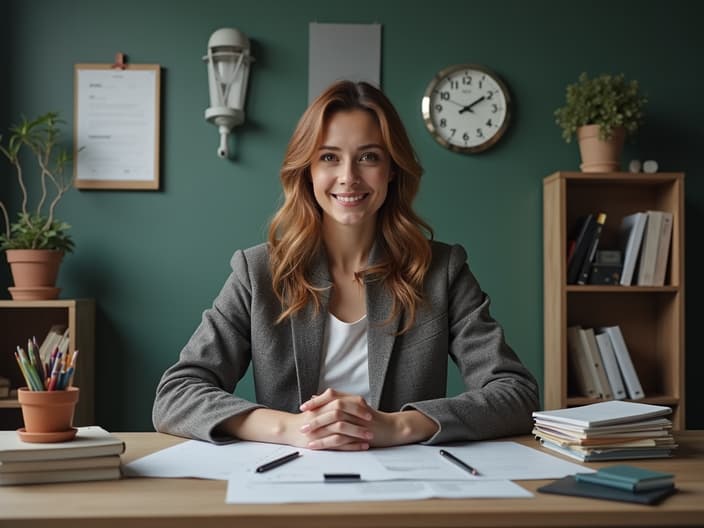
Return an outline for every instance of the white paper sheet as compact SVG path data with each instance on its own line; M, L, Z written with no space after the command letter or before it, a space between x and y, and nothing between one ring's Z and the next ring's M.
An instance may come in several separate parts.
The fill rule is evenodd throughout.
M221 446L191 440L157 452L127 464L124 468L125 476L164 477L190 477L226 480L233 477L243 481L256 477L258 482L322 482L324 473L357 473L365 481L398 480L454 480L467 481L543 479L559 478L578 472L594 471L585 467L514 442L494 441L460 444L443 447L480 471L481 476L473 476L441 457L437 446L412 445L350 453L330 451L315 451L274 444L251 442L240 442ZM294 451L301 451L302 457L266 473L255 474L256 467Z
M532 498L532 494L515 483L506 480L470 481L386 481L351 483L276 483L229 480L227 490L226 503L235 504L270 504L293 503L404 500L416 500L434 498Z

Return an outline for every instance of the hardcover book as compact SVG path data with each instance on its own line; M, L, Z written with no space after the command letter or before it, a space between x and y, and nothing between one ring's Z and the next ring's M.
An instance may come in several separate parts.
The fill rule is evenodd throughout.
M124 442L98 426L90 426L86 427L79 427L75 439L71 441L54 443L27 443L20 440L16 431L0 431L0 462L50 460L116 455L123 453L125 448Z
M599 470L595 473L577 473L575 476L576 480L586 482L623 489L632 492L639 492L656 489L674 487L674 474L650 470L630 465L614 465Z

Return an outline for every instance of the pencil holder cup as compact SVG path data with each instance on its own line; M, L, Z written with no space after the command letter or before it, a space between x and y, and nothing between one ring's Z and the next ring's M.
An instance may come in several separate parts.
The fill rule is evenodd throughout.
M69 387L65 390L47 391L32 391L27 388L19 388L18 393L18 398L21 408L25 427L18 431L21 439L27 442L57 442L71 440L77 432L72 426L75 407L79 397L79 387Z

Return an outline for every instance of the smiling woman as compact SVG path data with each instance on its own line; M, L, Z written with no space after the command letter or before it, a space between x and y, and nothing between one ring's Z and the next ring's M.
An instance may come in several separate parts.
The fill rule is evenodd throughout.
M165 372L159 385L153 411L154 425L160 431L217 442L239 439L273 442L315 449L357 450L417 442L434 443L478 439L528 432L538 403L536 381L505 342L502 328L490 315L488 298L468 268L464 248L433 241L431 228L413 212L412 203L418 190L422 170L396 110L380 90L366 83L338 82L319 96L303 114L288 146L281 171L284 203L271 222L268 243L234 253L231 263L233 272L182 352L179 361ZM466 392L451 398L446 397L448 354L464 376ZM236 384L252 363L257 402L250 402L233 395Z

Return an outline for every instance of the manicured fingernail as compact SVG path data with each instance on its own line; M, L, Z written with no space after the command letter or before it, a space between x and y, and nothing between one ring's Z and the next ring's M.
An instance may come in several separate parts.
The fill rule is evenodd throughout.
M301 426L299 430L304 433L309 431L311 427L310 424L303 424L305 425Z

